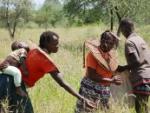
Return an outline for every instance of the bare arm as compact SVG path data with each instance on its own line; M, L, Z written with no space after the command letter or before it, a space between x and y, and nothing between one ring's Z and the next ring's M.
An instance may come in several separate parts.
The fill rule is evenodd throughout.
M72 88L67 82L63 80L62 75L59 71L54 71L49 73L51 74L51 75L54 80L62 87L68 92L72 95L78 98L79 99L83 100L85 98L83 97Z
M118 66L117 70L115 71L122 72L126 70L129 70L134 69L144 64L145 62L144 61L142 62L138 59L134 53L130 53L129 56L130 60L131 58L130 62L131 60L130 64L122 66Z
M68 92L72 95L81 100L82 101L84 101L87 106L91 108L96 108L95 102L94 104L92 101L91 101L85 98L75 91L68 83L63 80L62 75L59 71L54 71L49 73L51 74L51 75L54 80L62 87Z
M122 82L121 78L119 76L115 76L111 78L103 78L99 75L96 73L96 70L89 67L88 66L87 72L88 70L87 75L88 77L94 81L99 82L103 82L101 81L106 82L108 82L113 83L117 85L120 85Z

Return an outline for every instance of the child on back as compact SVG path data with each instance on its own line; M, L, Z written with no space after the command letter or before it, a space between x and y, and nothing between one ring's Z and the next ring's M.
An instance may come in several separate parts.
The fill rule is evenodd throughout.
M23 67L24 72L22 72L26 75L28 75L27 68L26 70L25 62L24 62L26 57L29 50L29 49L28 45L24 42L20 42L16 41L12 43L11 47L12 51L6 58L1 64L0 62L0 72L6 74L10 75L14 77L14 82L16 89L16 93L21 96L27 96L27 94L21 89L21 85L22 77L20 70L17 68L21 66L22 69Z

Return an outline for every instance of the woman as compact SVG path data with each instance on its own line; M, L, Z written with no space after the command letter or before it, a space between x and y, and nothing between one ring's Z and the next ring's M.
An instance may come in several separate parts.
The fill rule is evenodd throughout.
M89 101L79 94L74 91L69 85L69 84L65 82L62 78L62 75L57 67L53 61L48 55L49 54L53 53L57 53L58 49L59 40L59 36L55 33L50 31L46 31L41 34L39 42L39 47L35 47L32 45L33 46L29 52L28 53L25 62L28 71L28 75L25 75L23 72L22 75L23 82L21 88L27 93L26 91L26 87L33 87L37 81L41 78L47 73L49 73L56 82L68 92L80 100L85 102L88 106L92 107L92 105ZM3 87L1 88L0 89L0 98L3 99L4 97L9 96L8 98L10 109L10 111L13 111L13 113L33 113L33 109L29 96L25 97L21 97L16 94L13 90L14 90L14 85L12 85L12 81L13 80L9 79L10 81L7 85L6 82L8 81L5 76L0 76L0 87ZM6 90L7 89L9 89L8 95L7 96ZM22 67L21 66L20 69L22 73L23 71ZM3 93L4 91L5 93L5 94Z
M116 35L109 31L105 31L101 36L100 41L87 41L85 44L89 49L90 50L87 55L86 60L86 73L84 78L82 79L80 88L79 93L86 98L87 98L93 102L97 105L97 107L109 108L108 102L110 95L110 85L111 83L120 84L121 82L120 78L114 77L113 78L113 73L116 69L118 65L117 66L117 62L115 62L115 58L114 50L117 46L118 44L118 39ZM83 112L90 113L96 110L97 109L91 109L86 106L82 101L78 100L77 103L75 111L75 113L81 113Z

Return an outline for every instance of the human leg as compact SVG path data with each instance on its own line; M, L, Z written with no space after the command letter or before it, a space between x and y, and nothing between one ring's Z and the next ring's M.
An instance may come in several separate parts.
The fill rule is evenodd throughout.
M149 95L146 95L136 94L135 103L135 107L136 113L148 113L148 101Z
M10 108L10 111L13 111L13 113L34 113L33 107L30 99L29 95L23 97L18 95L14 94L11 99L10 102L10 106L14 106ZM23 91L27 93L26 89L23 83L21 86L21 87L23 90Z
M82 80L79 92L80 94L81 95L93 102L98 107L94 109L92 108L90 108L85 105L85 103L80 100L77 100L75 111L75 113L92 113L96 111L100 108L100 110L105 110L109 108L108 103L110 95L110 88L104 87L93 81L87 78L83 78L83 80Z
M21 73L19 69L13 66L8 66L7 68L3 69L3 73L6 74L13 76L14 79L14 83L16 87L22 86L21 85Z
M21 82L22 78L21 77L21 73L19 69L13 66L8 66L7 68L3 69L3 73L5 74L9 74L9 75L13 76L14 80L14 83L16 87L16 91L18 95L19 94L21 96L27 96L27 95L21 88Z
M4 111L6 112L10 112L9 111L12 113L35 113L33 112L33 108L31 102L31 101L28 95L26 96L28 97L23 97L16 94L13 78L12 76L8 75L0 74L0 112L3 112L5 106L3 106L3 102L8 102L8 106L6 106L8 111ZM27 94L25 86L22 84L21 86L25 93L26 92Z
M91 93L95 91L93 90L92 86L90 87L89 88L90 84L86 78L83 78L81 82L80 89L79 90L79 94L93 102L94 102L94 99L93 98L95 93ZM90 107L86 106L84 102L78 99L76 104L75 113L93 113L94 109L88 108Z
M8 103L7 104L9 103L9 98L7 97L10 97L12 92L14 92L10 89L13 89L13 85L10 84L13 83L13 77L9 77L8 75L0 74L0 113L5 113L6 112L5 109L7 106L5 108L4 103Z
M13 99L11 100L10 105L14 106L10 108L10 111L13 111L13 113L34 113L32 104L30 99L29 96L24 97L20 96L19 96L12 97L16 100L14 102Z

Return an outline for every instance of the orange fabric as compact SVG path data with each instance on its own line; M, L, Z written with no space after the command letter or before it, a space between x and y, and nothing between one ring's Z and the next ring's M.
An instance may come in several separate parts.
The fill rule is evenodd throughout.
M97 61L94 57L90 51L87 55L86 63L86 67L89 67L95 69L97 73L98 74L103 78L112 78L112 72L108 70L107 70L97 62ZM105 84L103 85L109 84L111 83L106 82L102 82L99 84Z
M44 76L44 74L49 73L49 72L57 70L57 68L54 63L43 54L37 49L35 49L31 50L27 55L26 62L26 65L29 73L28 77L27 75L23 75L23 80L27 86L31 87L34 86L35 82L39 80L40 78Z
M100 48L99 50L102 56L106 61L106 62L110 60L111 56L110 56L109 52L104 53Z
M98 40L87 40L85 43L85 45L90 51L93 55L94 57L101 66L102 66L107 70L109 70L113 72L116 71L117 67L118 67L118 63L117 52L115 49L110 50L108 53L104 53L99 47L100 43Z

